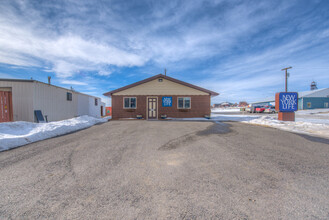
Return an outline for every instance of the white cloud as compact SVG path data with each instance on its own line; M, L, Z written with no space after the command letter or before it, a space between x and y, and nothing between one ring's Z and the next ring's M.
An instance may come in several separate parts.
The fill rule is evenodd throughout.
M120 11L127 13L122 5L116 11L109 7L99 8L86 2L66 2L62 5L58 3L41 4L44 8L37 8L32 2L17 2L23 12L19 15L13 6L3 4L2 9L7 12L0 17L0 32L4 34L0 35L0 52L10 54L7 58L0 61L16 65L35 66L41 66L40 60L47 64L61 77L70 77L79 71L92 70L98 71L100 75L108 75L110 71L104 71L104 66L111 65L119 67L128 66L141 66L151 59L162 65L177 61L209 58L230 48L241 36L254 31L255 27L273 17L273 13L269 13L266 17L262 16L254 17L250 15L258 10L269 7L269 4L258 4L251 8L248 4L235 5L229 10L225 10L223 15L217 14L212 17L205 16L193 21L193 25L187 24L180 24L195 18L190 15L200 10L205 2L194 2L190 4L186 4L173 1L165 4L159 3L152 4L150 19L146 24L138 22L142 20L121 15ZM49 21L42 10L62 10L63 17L57 17ZM89 8L93 8L101 14L103 22L97 22L98 17L93 14L83 16L85 24L76 19L89 12ZM163 35L159 33L162 29L170 31ZM224 2L209 2L215 6ZM111 29L104 32L103 29Z
M74 85L89 85L85 82L74 80L63 80L59 82L63 83L61 84Z
M40 17L34 16L36 20L30 24L28 20L24 20L25 18L11 12L10 7L7 7L7 14L0 15L0 62L3 63L22 66L31 66L44 67L45 64L60 77L69 77L80 71L86 70L91 71L98 71L108 65L112 65L120 67L125 66L139 66L144 64L147 60L137 53L129 48L122 49L108 43L101 42L91 38L89 39L69 32L61 34L54 33L54 30L40 26L43 21ZM35 23L37 23L38 28L34 27ZM32 8L31 12L37 13Z
M196 83L221 93L216 99L254 100L272 93L281 88L283 81L283 74L281 68L292 65L291 87L295 89L295 84L306 86L309 77L314 77L324 83L329 81L323 70L305 69L313 66L326 67L328 53L328 22L317 18L321 13L312 10L295 8L297 1L269 1L255 2L245 1L207 0L203 1L192 1L188 3L179 1L154 1L150 2L132 1L125 4L113 2L92 3L88 1L45 1L36 5L31 1L21 1L14 4L6 3L0 5L0 62L21 66L33 66L40 67L64 79L77 79L73 76L92 73L109 79L113 73L120 73L121 67L142 67L135 73L143 75L161 73L166 66L170 72L180 72L183 77L197 78ZM109 82L102 82L98 79L94 86L98 83L108 86ZM199 72L189 73L194 68L200 68ZM199 76L208 79L201 81ZM117 80L114 84L121 84ZM286 25L285 21L292 22Z
M314 30L297 36L293 39L289 40L278 45L270 45L260 51L250 52L225 60L218 65L206 68L199 74L205 74L207 79L197 83L202 86L221 93L219 97L214 98L212 102L227 101L225 100L237 102L242 100L253 101L257 101L267 97L272 97L277 92L284 91L284 72L280 69L293 65L293 69L289 70L290 74L288 81L288 87L290 91L304 91L309 89L310 83L314 80L320 82L323 87L327 87L325 82L329 83L329 78L327 73L329 69L327 58L329 55L329 51L320 49L329 47L329 42L324 40L322 35L317 35L323 31ZM321 46L318 49L319 41Z

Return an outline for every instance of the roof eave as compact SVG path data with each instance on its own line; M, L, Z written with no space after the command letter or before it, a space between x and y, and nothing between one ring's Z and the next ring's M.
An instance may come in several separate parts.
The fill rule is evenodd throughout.
M178 80L162 74L159 74L154 76L140 81L114 90L108 92L103 94L105 96L111 97L113 94L130 88L140 85L158 78L163 78L182 85L201 91L208 93L212 97L218 96L220 94L206 89L205 89L183 81Z

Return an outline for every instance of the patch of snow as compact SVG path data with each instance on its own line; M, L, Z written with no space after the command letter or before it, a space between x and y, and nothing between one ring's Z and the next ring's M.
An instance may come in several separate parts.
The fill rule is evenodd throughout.
M295 117L295 121L298 122L308 122L318 124L325 124L329 125L329 118L327 119L310 118Z
M299 119L294 122L280 121L273 117L267 116L262 116L260 118L248 121L242 121L245 123L268 126L283 130L289 131L291 132L309 134L317 135L327 137L329 137L329 124L323 123L323 120L313 120L313 122L308 122L304 119Z
M178 120L191 121L195 120L202 121L209 121L218 122L233 121L251 124L258 125L273 127L279 129L297 133L316 135L324 137L329 138L329 118L317 118L317 115L309 115L310 113L302 115L298 116L296 115L296 122L289 122L279 121L276 115L269 116L269 115L265 116L257 115L245 115L241 114L239 115L217 114L212 114L211 119L201 118L176 118L171 120ZM320 112L318 111L312 111L315 112Z
M66 120L59 121L46 123L35 123L20 121L16 122L12 122L0 123L0 151L6 150L38 141L57 136L66 134L72 132L90 127L96 124L102 123L108 121L109 117L105 117L100 119L88 116L84 115L86 116L82 116Z
M212 111L210 112L215 112L213 113L218 112L239 112L240 110L240 108L214 108L210 110Z
M320 115L325 114L329 114L329 108L324 108L320 109L316 109L304 110L298 110L295 114L297 115L295 116L302 115L307 115L322 114Z
M248 121L252 120L256 118L258 118L261 116L253 115L230 115L212 114L210 120L215 121L244 121Z

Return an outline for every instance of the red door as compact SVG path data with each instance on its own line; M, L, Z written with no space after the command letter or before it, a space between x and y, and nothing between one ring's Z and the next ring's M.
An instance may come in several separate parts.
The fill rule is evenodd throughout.
M0 122L6 122L13 121L12 103L12 96L11 92L7 91L0 91Z

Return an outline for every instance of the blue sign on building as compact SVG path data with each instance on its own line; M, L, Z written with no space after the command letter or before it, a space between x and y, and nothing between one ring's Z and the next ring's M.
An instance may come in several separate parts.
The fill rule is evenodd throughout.
M172 97L162 97L162 106L165 107L172 107Z
M294 92L286 92L288 93L283 92L279 94L279 110L282 112L292 112L297 111L298 107L298 93Z

